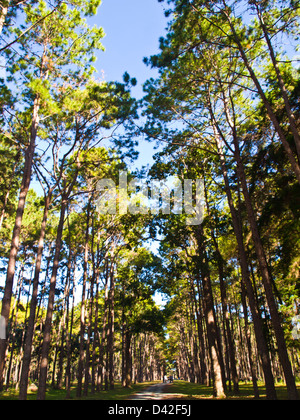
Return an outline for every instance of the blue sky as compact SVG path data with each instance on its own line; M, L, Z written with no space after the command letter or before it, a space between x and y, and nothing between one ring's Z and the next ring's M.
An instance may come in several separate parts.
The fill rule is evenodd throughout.
M155 54L159 49L159 38L164 35L167 21L164 15L164 4L157 1L159 0L102 0L102 4L99 9L97 16L91 19L91 23L103 27L106 35L102 42L106 49L106 52L99 52L96 67L99 72L104 71L105 79L107 81L117 80L122 82L122 77L126 70L133 77L137 78L139 85L134 91L135 97L142 97L142 92L141 85L150 77L156 75L156 72L147 67L143 62L143 58Z
M143 58L156 54L159 50L159 37L166 35L167 20L164 15L165 4L157 2L159 0L103 0L96 16L89 20L89 24L102 26L106 34L102 42L106 50L105 52L99 52L96 67L101 78L103 74L105 81L122 81L123 74L127 71L131 77L135 77L139 83L132 91L133 96L139 99L143 96L142 84L151 77L156 77L157 71L146 66L143 62ZM140 154L138 161L132 166L139 167L153 164L152 156L155 152L153 149L154 144L150 144L141 138L138 150Z

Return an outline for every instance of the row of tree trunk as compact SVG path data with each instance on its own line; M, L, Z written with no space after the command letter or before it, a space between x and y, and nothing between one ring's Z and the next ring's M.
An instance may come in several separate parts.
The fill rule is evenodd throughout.
M223 299L213 298L213 315L203 308L208 304L200 277L194 280L187 279L188 283L184 304L185 310L176 315L176 319L171 321L171 331L179 338L175 354L175 364L177 376L184 380L209 386L213 386L215 395L221 398L224 392L230 391L239 396L239 381L252 382L254 398L259 398L259 392L258 381L265 381L264 369L257 345L253 321L249 316L245 288L241 291L237 283L231 290L230 297L226 299L227 303L225 309ZM272 377L280 381L284 379L284 373L278 355L274 338L271 333L272 325L266 310L263 329L268 332L268 356L270 360ZM290 349L289 354L292 364L293 374L300 370L300 362L296 349ZM214 288L214 294L220 297L222 293ZM242 307L239 303L241 293ZM207 322L208 316L212 325ZM211 336L213 327L213 339Z
M16 294L10 319L10 332L6 354L9 358L8 363L4 363L3 382L7 387L13 385L20 389L20 399L27 399L29 380L38 384L38 398L44 400L48 384L60 389L65 385L67 398L70 397L72 382L76 381L76 397L86 396L91 392L113 389L116 379L121 380L124 387L129 387L132 382L161 379L164 371L164 361L162 352L157 350L158 338L153 334L138 334L133 332L124 318L124 309L119 312L121 331L115 332L115 325L119 325L115 313L115 267L116 247L119 239L116 235L104 255L100 247L100 232L98 232L97 243L95 248L95 229L90 235L90 228L94 223L94 215L91 211L91 199L87 205L83 266L83 278L81 303L75 304L75 277L78 255L70 246L66 274L63 278L63 299L55 304L55 292L60 249L67 205L61 207L61 213L55 246L47 309L42 305L46 292L47 276L52 259L49 257L44 286L38 295L39 277L36 272L41 270L41 255L43 251L43 228L38 249L35 269L29 287L23 327L18 323L18 309L21 305L23 270L20 266ZM43 224L46 222L48 206L46 201ZM92 260L92 270L89 270L89 260ZM17 358L15 348L18 347L19 353ZM80 315L76 315L80 305ZM53 253L53 249L49 249L49 254ZM79 326L79 335L75 330ZM23 333L20 339L20 329Z

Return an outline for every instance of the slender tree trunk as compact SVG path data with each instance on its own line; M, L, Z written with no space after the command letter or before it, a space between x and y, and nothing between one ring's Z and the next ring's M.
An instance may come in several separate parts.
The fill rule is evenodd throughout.
M90 345L92 329L92 319L93 315L94 299L94 295L95 271L95 264L93 268L93 273L91 281L90 290L90 299L89 312L87 330L88 337L87 335L86 352L85 377L84 390L84 396L88 396L88 391L90 372ZM91 251L93 254L93 240L92 243ZM92 234L94 239L94 228ZM95 336L94 339L95 341Z
M52 380L51 384L52 388L56 388L57 377L56 370L57 361L59 352L59 348L60 348L59 344L62 330L63 330L63 314L59 321L58 327L58 331L56 333L56 339L54 349L55 349L54 353L54 357L52 371Z
M25 160L23 176L16 215L12 238L11 246L8 263L6 280L3 299L2 300L2 308L1 315L5 320L7 327L9 319L13 287L16 261L20 240L20 235L26 199L31 180L33 159L35 148L39 119L40 97L37 95L34 101L32 122L31 127L30 142L25 154ZM7 345L7 340L0 340L0 392L3 387L3 378L5 363L5 356Z
M94 247L92 246L93 273L96 282L95 306L94 336L92 354L92 376L91 393L94 394L96 390L96 378L97 374L96 363L96 352L97 344L100 348L99 331L98 333L99 303L99 279L100 263L101 261L99 245L100 245L100 229L98 230L97 245L97 263L95 263L95 257L93 249ZM94 223L94 218L93 221Z
M109 325L108 347L109 363L109 379L110 389L113 390L114 388L114 315L115 311L114 308L115 304L114 299L115 288L114 269L114 256L112 256L113 258L110 276L110 302Z
M54 307L55 295L56 282L59 265L61 247L62 245L62 238L65 214L67 206L68 194L64 191L61 202L60 218L57 233L55 248L55 253L54 258L51 278L50 283L50 287L47 311L45 324L44 329L43 343L41 353L41 358L40 373L38 391L37 400L45 400L46 394L47 375L48 369L48 363L49 353L51 341L51 330Z
M21 349L17 359L19 361L17 362L16 363L15 382L16 385L15 388L17 391L19 386L20 372L22 363L23 353L24 344L25 338L25 334L26 328L24 328L22 332L22 336L21 340L20 349ZM27 319L27 315L29 307L30 293L30 291L32 283L32 277L30 278L29 287L27 301L25 313L25 320L28 320ZM26 321L25 322L26 325ZM18 365L18 369L17 367Z
M219 135L222 136L222 132L220 131L213 114L211 106L209 105L215 137L223 175L226 193L231 214L235 235L237 240L239 255L239 259L242 275L242 280L246 288L253 320L256 339L258 350L262 363L266 386L267 398L271 400L276 400L277 398L274 381L268 349L264 333L261 317L257 308L257 304L254 293L249 273L247 257L245 249L242 230L232 196L226 165L225 159L221 142Z
M230 363L230 368L234 385L234 392L236 395L239 394L239 383L237 371L236 367L235 352L231 331L229 320L228 311L228 303L226 290L226 286L224 280L224 263L218 244L217 240L215 236L214 230L212 228L211 234L214 244L216 252L218 266L220 286L221 300L223 315L225 322L225 326L224 330L225 340L228 346L228 350ZM206 184L204 190L205 192L206 204L207 206L209 216L210 214L210 210L209 201L207 195Z
M64 372L63 365L65 349L65 344L66 336L68 335L68 331L66 329L67 306L67 302L69 298L69 292L70 288L69 286L70 276L68 272L65 283L63 306L62 320L60 344L59 357L57 379L56 386L57 384L57 389L62 389L63 385L63 370ZM69 267L69 263L68 261L68 265ZM71 257L70 255L69 258Z
M196 279L198 288L199 298L197 303L195 287L192 281L191 282L192 293L194 298L195 308L197 323L197 333L199 344L199 359L200 367L199 365L200 371L200 383L207 386L207 371L205 362L206 356L204 340L204 334L202 322L203 316L201 305L200 288L200 281L198 276Z
M224 281L223 260L217 245L217 255L219 267L219 275L221 296L223 315L225 319L225 329L224 333L226 334L228 345L230 364L230 368L232 376L234 387L234 392L236 395L239 394L239 383L237 371L236 367L235 350L231 332L228 310L228 302L227 297L226 286Z
M94 333L94 338L92 352L92 376L91 393L94 394L96 390L96 353L97 343L99 343L98 336L98 326L99 306L99 283L98 279L99 275L100 274L96 273L96 292L95 299L96 303L95 312Z
M272 280L262 242L258 228L255 215L250 196L243 164L241 156L235 121L235 112L232 98L230 97L232 107L233 117L232 119L228 109L226 96L224 93L224 105L227 121L231 129L235 151L235 157L237 165L237 174L241 183L247 214L251 229L252 237L259 265L263 283L270 312L278 347L278 354L284 373L288 391L289 399L299 399L299 397L287 350L284 334L272 286Z
M197 233L197 239L199 254L199 260L201 269L204 300L204 310L207 327L207 334L209 346L209 351L211 360L212 368L214 391L216 397L221 398L225 397L224 387L222 378L223 374L222 375L221 357L218 346L217 328L214 309L212 289L205 247L205 241L203 233L203 227L200 226Z
M131 351L130 353L131 341L132 335L128 329L126 329L125 336L125 380L126 388L128 388L130 387L132 382L131 371ZM139 382L142 382L141 378L140 377Z
M52 191L50 190L48 195L45 197L45 201L44 212L40 235L36 260L35 272L33 282L33 288L30 308L30 312L26 334L26 338L25 343L22 370L20 383L20 387L19 400L27 400L27 391L29 374L32 350L33 337L35 326L35 317L38 300L38 296L39 278L41 269L42 257L44 246L44 241L48 216L49 207L51 202L52 195Z
M272 287L272 282L265 254L258 228L248 189L245 172L241 158L237 137L234 134L235 150L235 155L237 163L237 171L241 182L248 218L250 225L255 249L262 277L262 279L270 312L278 347L278 353L281 364L283 368L289 397L291 399L299 399L299 397L287 350L285 339L280 317Z
M23 265L22 263L22 265L21 270L20 270L17 283L17 287L16 294L17 298L14 303L12 310L12 314L10 320L10 325L12 325L12 330L10 342L11 342L10 349L10 359L8 365L6 376L6 387L9 388L10 380L10 376L11 372L12 364L14 357L15 342L16 336L16 332L18 313L19 304L20 302L23 285L23 268L25 264L25 260ZM26 316L25 319L26 321Z
M257 381L257 373L256 368L253 361L253 356L250 331L248 317L248 313L246 301L246 292L244 284L242 282L242 290L241 297L243 309L244 319L244 326L247 344L249 360L250 368L252 379L254 394L255 398L259 399L259 391Z
M102 330L101 343L99 353L99 366L101 373L101 391L103 388L104 368L104 363L105 345L105 341L107 330L108 310L108 269L107 269L105 285L104 294L104 313Z
M78 368L78 381L76 395L79 399L82 395L82 383L83 379L84 357L84 345L85 323L85 304L86 286L88 274L88 264L89 242L89 236L90 214L90 199L89 201L87 211L87 220L85 238L85 250L84 254L83 275L83 286L82 291L81 310L80 345L79 359Z
M126 381L125 362L125 332L126 328L125 315L125 305L124 301L125 295L125 286L123 281L122 284L122 330L122 381L122 387L126 387Z
M3 206L1 213L0 220L0 231L1 231L5 214L8 201L10 193L11 188L13 183L14 177L19 163L20 157L20 152L18 152L16 158L15 162L11 176L9 183L9 184L6 195L5 196Z
M68 271L67 275L68 287L67 308L66 319L66 346L67 360L65 377L66 395L66 399L70 399L71 383L71 345L73 325L74 307L75 294L74 291L74 284L71 290L72 275L72 258L71 241L70 243L69 257L68 266ZM71 323L70 321L70 290L72 295L72 304Z

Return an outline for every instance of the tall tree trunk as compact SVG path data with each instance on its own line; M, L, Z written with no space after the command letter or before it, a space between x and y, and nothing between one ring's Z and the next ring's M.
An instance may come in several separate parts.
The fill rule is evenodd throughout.
M110 296L109 300L110 300L109 323L108 347L109 363L109 379L110 389L113 390L114 388L114 315L115 311L114 308L115 304L114 299L115 288L114 267L114 254L112 257L112 264L110 276Z
M96 390L96 352L97 344L99 343L98 334L98 326L99 306L99 280L98 282L99 275L100 274L96 273L96 290L95 299L96 305L95 310L94 333L94 337L92 351L92 378L91 389L91 393L94 394Z
M96 354L97 345L100 345L99 334L98 329L99 329L98 325L99 311L99 275L101 259L100 254L100 235L101 233L99 228L98 232L97 243L97 263L95 263L94 247L92 246L93 273L96 283L95 307L94 334L93 346L92 351L92 377L91 392L93 395L96 391L96 377L97 372L96 359L97 359ZM94 218L93 221L94 223Z
M50 190L48 194L45 198L45 202L43 218L38 246L33 284L33 288L30 307L30 312L26 334L26 338L25 342L23 362L20 383L20 387L19 400L27 400L27 393L28 381L31 359L33 338L35 326L35 319L36 311L38 300L38 296L39 278L41 269L42 257L44 246L44 241L48 216L49 207L51 202L52 196L52 190Z
M248 189L246 178L243 165L240 154L239 144L236 135L234 135L235 151L235 155L237 163L237 172L240 179L246 207L248 219L250 224L254 245L259 265L263 283L270 312L278 347L278 355L283 369L289 396L290 399L299 399L299 397L287 350L285 339L280 317L272 287L272 281L267 262L264 250L258 228Z
M9 184L4 200L3 207L1 212L0 221L0 231L1 231L5 214L10 192L13 182L16 170L18 166L20 158L21 153L19 151L16 156L16 158L12 173L10 179Z
M84 392L84 396L88 396L88 390L90 374L90 345L92 329L92 319L93 315L94 299L94 295L95 271L95 267L94 265L90 288L90 296L89 313L88 317L87 334L86 353L85 374ZM93 252L93 240L92 242L92 254ZM94 238L94 229L92 234ZM94 336L94 340L95 342L95 338Z
M197 240L199 256L199 261L201 269L201 276L203 288L204 302L204 310L207 327L207 334L209 346L209 351L211 362L213 378L213 383L215 396L219 398L224 398L225 396L224 387L222 378L223 376L222 371L221 356L219 351L217 334L218 334L215 315L212 290L207 258L205 247L205 239L203 233L203 228L201 225L198 229L196 238Z
M74 279L72 275L72 258L71 241L70 244L68 267L67 277L68 285L68 295L67 302L66 325L66 348L67 358L65 376L66 395L66 399L70 399L71 395L71 345L73 326L75 300L74 285ZM72 296L72 301L71 322L70 320L70 289ZM73 279L73 288L71 289L72 277ZM70 239L70 234L69 237Z
M131 354L130 350L131 346L131 341L132 335L127 326L125 334L125 385L127 389L131 386L132 380L131 371L132 373L131 362ZM141 377L138 382L142 382Z
M239 381L236 366L235 351L234 344L231 332L228 310L228 302L227 297L226 286L224 280L223 260L216 242L217 255L219 270L220 289L221 293L222 308L223 314L225 321L225 329L224 333L226 334L228 346L229 353L230 367L231 372L234 386L234 392L236 395L239 394Z
M83 282L82 295L81 306L80 341L80 345L78 369L78 381L76 395L79 399L82 395L82 383L83 379L84 357L84 345L85 323L85 306L86 286L88 274L88 264L89 242L89 236L90 214L90 205L91 203L89 199L87 211L87 217L85 239L85 250L84 254L83 275Z
M208 382L207 377L207 371L205 362L206 356L204 340L204 334L202 322L203 316L201 304L200 289L200 280L198 274L196 278L197 283L199 298L197 302L195 287L193 281L191 281L191 285L192 293L194 299L196 316L197 324L197 333L199 344L199 348L198 346L199 351L200 375L200 383L206 386Z
M125 332L126 328L125 315L125 305L124 301L125 295L125 285L123 280L122 285L122 295L121 293L122 299L122 377L121 381L122 383L122 387L126 387L126 381L125 362Z
M10 347L10 359L8 365L6 376L6 386L8 389L10 381L10 376L12 364L14 357L15 342L16 336L16 332L18 313L19 305L21 297L21 295L23 287L23 269L26 262L26 260L25 259L23 264L22 262L22 266L20 270L17 283L16 294L17 298L15 300L12 310L12 314L10 318L10 323L12 331L10 339L11 344ZM26 321L26 317L25 315L25 319Z
M221 168L224 180L225 188L233 224L234 231L238 245L239 259L242 275L242 280L246 288L253 320L256 339L258 351L262 362L266 386L267 398L271 400L276 400L277 398L274 381L268 349L268 348L264 334L262 320L258 310L253 288L250 277L246 252L244 244L242 229L234 203L231 191L223 149L220 137L222 137L222 133L214 117L211 105L209 104L209 108L218 152L220 160Z
M52 273L50 283L50 287L47 311L45 324L44 329L43 343L41 352L41 356L40 373L37 400L45 400L46 394L47 375L48 369L48 363L49 353L51 341L51 330L54 307L55 295L56 282L59 265L60 255L62 243L62 238L65 214L67 206L67 202L70 191L70 188L67 194L65 191L62 196L61 204L60 217L57 233L55 248L55 253L53 263Z
M236 367L235 352L231 331L228 312L228 303L226 290L226 286L224 280L224 263L218 244L215 234L213 229L211 229L211 237L212 237L216 252L219 275L221 298L221 300L223 315L225 322L225 330L224 328L225 341L228 346L229 359L230 363L230 368L234 385L234 392L236 395L239 394L239 383L237 371ZM205 189L204 187L206 203L209 217L211 215L205 179L204 175Z
M61 331L59 357L58 369L56 387L57 385L57 389L62 389L63 385L63 370L64 372L63 366L65 347L66 336L68 335L68 331L66 329L67 307L67 302L69 299L69 294L70 288L69 284L70 280L70 274L68 271L66 278L64 292L62 320L61 323ZM70 259L71 258L71 254L70 253L69 258ZM70 265L68 260L68 267Z
M105 342L106 335L107 331L108 309L108 279L109 275L108 274L108 268L107 268L105 284L104 293L104 314L103 318L102 331L101 342L99 352L99 365L101 377L101 390L103 389L104 367ZM108 266L107 262L106 260L106 265Z
M235 112L232 98L230 95L233 117L231 117L228 107L226 94L224 92L224 108L227 121L231 129L234 146L234 154L237 165L237 173L242 189L248 218L250 225L252 236L257 257L268 304L278 347L278 353L281 364L283 368L285 378L288 391L289 398L295 400L299 399L299 397L287 350L284 334L273 290L272 280L267 261L262 242L258 228L255 214L248 189L247 181L243 163L241 158L239 142L237 132L235 120Z
M39 122L39 117L40 99L38 94L34 101L30 138L30 142L25 154L25 160L23 176L21 187L13 232L8 264L6 280L3 299L2 300L2 308L1 315L5 320L7 327L9 319L13 287L16 261L20 240L20 235L26 199L31 180L33 160ZM7 345L7 340L0 340L0 392L3 387L3 378L5 363L5 356Z
M245 286L242 282L242 290L241 297L243 309L244 319L244 325L245 333L247 344L249 360L250 368L252 379L254 394L255 398L259 399L259 391L257 381L257 373L256 368L253 361L253 356L250 331L248 317L248 313L246 301L246 293Z

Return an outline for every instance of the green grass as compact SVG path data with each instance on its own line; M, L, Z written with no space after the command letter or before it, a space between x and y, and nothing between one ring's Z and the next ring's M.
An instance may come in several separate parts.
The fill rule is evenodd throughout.
M188 400L213 399L213 391L212 387L207 387L203 385L194 384L184 381L174 381L174 383L165 388L165 393L172 394L179 394L174 398L179 399ZM158 382L144 382L146 383L132 385L132 388L123 388L120 383L116 383L114 391L102 391L93 395L89 394L89 397L82 397L81 400L126 400L136 393L141 392L141 391ZM227 398L231 400L249 400L254 399L253 389L251 383L240 383L240 394L234 397L233 393L227 393ZM46 397L47 400L66 400L66 394L65 390L57 390L49 388ZM0 400L18 400L18 393L15 389L11 389L0 393ZM276 385L277 394L279 399L287 399L287 391L285 385L281 384ZM260 383L259 385L260 399L266 399L266 392L264 384ZM76 385L71 390L71 400L77 400L76 395ZM28 400L36 400L36 392L29 392L28 396ZM299 393L300 391L300 384L298 384Z
M192 400L199 399L213 399L213 388L198 384L194 384L184 381L174 381L174 383L168 387L167 393L182 394L182 399ZM240 394L237 396L233 395L233 392L227 392L227 398L234 400L245 400L254 399L254 395L253 390L252 383L240 383ZM276 388L278 399L287 399L287 392L285 384L277 384ZM264 384L260 382L259 387L259 392L261 400L266 398L266 390ZM300 384L298 384L298 389L300 394Z
M115 390L102 391L93 395L92 396L89 392L89 396L80 398L80 400L125 400L134 394L158 382L146 382L148 383L135 384L128 388L123 388L121 383L115 383ZM66 390L57 390L49 388L46 395L46 400L66 400ZM14 389L10 389L6 391L0 392L0 400L18 400L18 392ZM77 400L76 393L76 385L71 390L71 400ZM28 400L36 400L36 392L32 392L28 391Z

